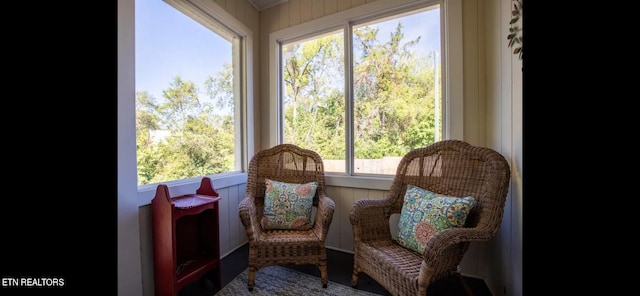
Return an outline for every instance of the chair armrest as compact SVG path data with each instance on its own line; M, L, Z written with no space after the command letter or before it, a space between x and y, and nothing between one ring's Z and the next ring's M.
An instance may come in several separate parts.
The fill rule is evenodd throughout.
M258 239L261 233L261 229L260 222L256 217L255 199L251 196L247 196L241 200L238 207L239 215L241 221L245 229L249 242L251 242Z
M437 265L437 261L442 261L444 256L446 256L452 249L459 248L459 244L462 243L476 241L485 241L490 240L493 236L491 232L476 228L461 227L459 228L451 228L439 231L430 238L425 247L423 254L423 258L426 263L432 266Z
M361 242L381 240L388 240L392 239L390 229L389 220L391 207L385 199L362 199L353 203L350 213L350 221L352 225L354 236L354 242Z
M320 195L318 200L318 204L315 221L313 230L320 239L321 241L325 241L328 234L329 227L332 221L333 216L335 209L335 202L330 198L324 195Z

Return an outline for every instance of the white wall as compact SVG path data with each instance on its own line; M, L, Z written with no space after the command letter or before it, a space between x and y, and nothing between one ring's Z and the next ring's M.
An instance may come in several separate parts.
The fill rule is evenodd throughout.
M495 149L505 156L511 167L511 186L505 209L502 225L496 238L491 244L487 244L483 253L487 257L492 259L492 265L480 265L485 280L494 295L522 295L522 218L523 199L522 186L522 142L523 138L522 127L522 63L507 45L511 16L511 8L513 4L511 0L466 0L465 4L477 7L474 12L477 16L477 24L468 30L478 33L478 48L479 66L476 73L469 73L483 80L477 93L486 108L485 113L486 145Z
M118 251L117 256L118 266L117 271L118 281L117 287L119 296L137 296L142 295L141 261L138 208L137 176L135 134L135 57L134 48L135 43L134 26L134 0L118 0L118 54L117 59L118 77L117 81L118 107L117 161L118 175L117 179L118 229L117 241Z

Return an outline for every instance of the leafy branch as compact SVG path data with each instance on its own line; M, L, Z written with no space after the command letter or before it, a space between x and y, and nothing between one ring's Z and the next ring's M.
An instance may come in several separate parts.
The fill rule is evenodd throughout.
M518 54L521 61L522 59L522 49L523 41L522 32L522 28L517 25L517 23L520 19L522 15L522 0L513 0L514 4L513 3L512 16L510 23L509 34L507 37L508 41L508 46L513 49L513 54Z

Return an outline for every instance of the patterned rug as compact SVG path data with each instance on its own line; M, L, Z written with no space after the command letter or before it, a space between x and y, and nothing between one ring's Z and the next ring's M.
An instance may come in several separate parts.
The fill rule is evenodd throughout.
M230 296L249 295L268 296L277 295L288 296L286 295L297 296L324 295L329 296L372 296L377 294L359 290L333 282L329 281L326 288L322 288L320 278L294 270L278 266L270 266L259 269L256 273L255 278L255 285L252 292L248 292L247 283L248 268L246 269L218 292L214 296Z

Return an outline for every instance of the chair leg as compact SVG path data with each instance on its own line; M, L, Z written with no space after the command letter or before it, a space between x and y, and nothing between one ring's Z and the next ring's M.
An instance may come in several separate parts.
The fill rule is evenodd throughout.
M324 263L322 263L318 266L320 270L321 275L321 279L322 287L325 288L326 288L328 283L328 279L327 266L325 261Z
M357 288L358 282L358 275L359 273L358 268L354 262L354 265L352 275L352 281L351 279L352 286L353 288Z
M353 288L357 288L358 282L358 277L360 270L359 271L358 258L358 249L356 244L359 240L358 238L354 244L353 267L351 283ZM355 229L353 233L356 233Z
M256 268L254 267L249 267L248 270L248 279L247 283L248 291L253 291L253 288L255 284L255 276Z

